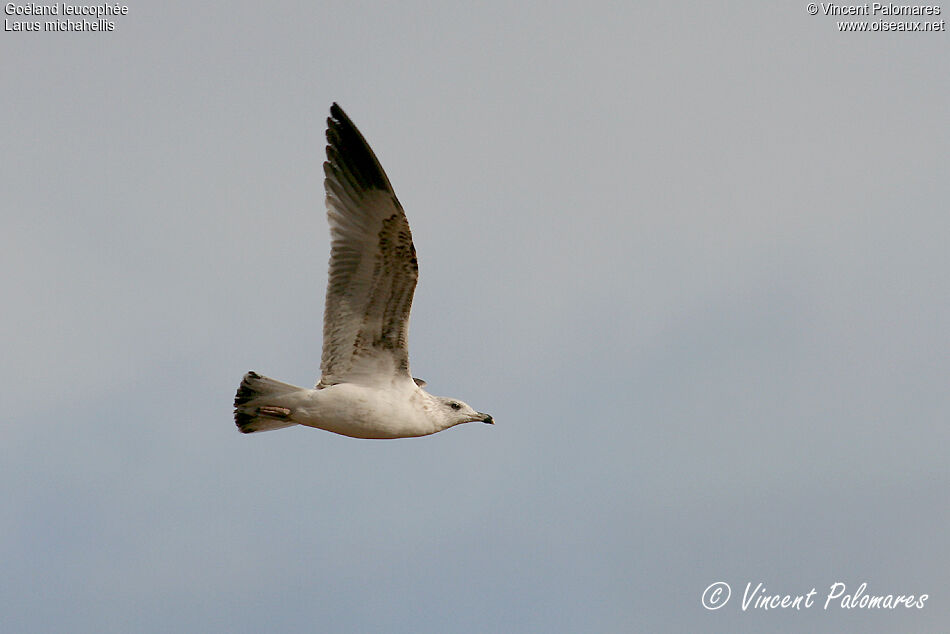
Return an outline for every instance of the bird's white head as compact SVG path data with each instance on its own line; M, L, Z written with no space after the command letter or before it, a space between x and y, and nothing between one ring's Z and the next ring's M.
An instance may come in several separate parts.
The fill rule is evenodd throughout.
M480 422L488 424L494 424L492 416L488 414L477 411L467 404L457 399L432 396L434 402L438 411L438 414L446 428L462 423L473 422Z

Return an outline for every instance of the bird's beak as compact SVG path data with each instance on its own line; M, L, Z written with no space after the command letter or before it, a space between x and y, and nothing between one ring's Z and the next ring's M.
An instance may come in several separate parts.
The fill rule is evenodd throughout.
M494 424L494 422L492 416L488 414L486 414L479 412L478 415L482 417L481 422L488 424Z

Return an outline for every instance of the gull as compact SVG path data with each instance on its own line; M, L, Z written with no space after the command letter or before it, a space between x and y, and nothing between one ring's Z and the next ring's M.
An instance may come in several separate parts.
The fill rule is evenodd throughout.
M368 143L343 110L334 102L327 120L327 160L323 165L331 247L323 329L322 376L313 390L284 383L251 371L245 374L233 400L236 426L243 434L303 425L357 438L386 439L426 436L468 421L493 424L493 418L458 399L435 396L422 389L427 383L410 375L408 352L408 330L411 304L418 276L418 264L407 218L385 173Z

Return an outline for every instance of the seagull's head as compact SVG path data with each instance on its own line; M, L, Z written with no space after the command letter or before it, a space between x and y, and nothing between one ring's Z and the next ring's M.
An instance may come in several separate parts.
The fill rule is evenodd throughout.
M489 424L494 424L492 416L488 414L477 411L467 404L457 399L437 397L435 399L439 405L444 420L448 423L447 427L469 422L481 422Z

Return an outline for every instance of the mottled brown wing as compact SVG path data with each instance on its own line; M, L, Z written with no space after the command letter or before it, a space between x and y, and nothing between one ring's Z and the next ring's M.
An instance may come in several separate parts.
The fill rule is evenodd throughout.
M326 199L331 237L331 249L323 331L322 376L318 388L346 381L372 385L391 382L402 374L410 380L408 353L408 324L412 299L418 276L417 260L407 219L386 175L365 139L341 108L334 102L327 123L327 160L324 164Z

